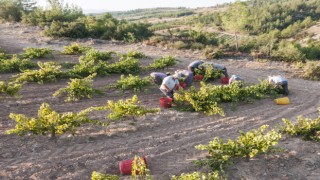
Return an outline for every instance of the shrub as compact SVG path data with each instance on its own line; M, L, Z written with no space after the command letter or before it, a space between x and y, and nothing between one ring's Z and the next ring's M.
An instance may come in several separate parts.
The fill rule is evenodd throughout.
M137 59L140 59L146 57L146 56L143 52L135 51L129 51L126 56L129 57Z
M189 48L194 49L200 50L203 49L205 46L203 44L195 42L196 43L191 43L191 47Z
M224 53L220 50L215 50L214 48L208 47L206 49L205 47L204 53L204 57L205 55L206 59L219 59L223 57L224 57Z
M30 133L37 135L45 135L50 133L52 139L56 139L56 135L63 134L67 132L71 132L74 136L76 129L84 124L89 124L87 123L102 125L107 125L103 123L95 120L91 120L88 116L89 113L96 109L94 108L88 108L77 113L70 112L62 113L58 113L51 109L49 105L45 103L43 103L38 111L38 118L28 117L22 114L18 114L10 113L9 117L13 120L17 122L17 123L14 129L10 129L5 133L12 134L25 135Z
M203 81L207 81L211 79L211 80L218 79L223 75L222 70L214 68L212 65L208 64L206 65L208 66L206 66L204 71L199 69L197 69L196 68L195 73L198 74L205 76L203 77Z
M96 75L97 74L93 74L83 79L69 79L72 81L67 83L69 84L66 88L62 88L57 91L53 94L54 97L61 96L66 94L67 98L64 100L67 102L73 101L77 101L84 98L90 98L95 94L99 94L103 93L99 90L95 89L93 89L93 79Z
M23 8L19 2L18 0L4 0L0 1L0 19L4 20L5 21L17 22L21 20Z
M127 59L121 60L115 63L108 65L107 70L108 73L115 73L120 74L118 73L130 74L134 74L140 72L141 69L140 62L138 59L128 58Z
M306 47L302 47L298 46L299 50L304 54L305 54L306 58L312 60L320 60L320 44L313 44L315 43L311 44Z
M228 86L218 86L207 84L201 81L201 86L199 90L198 90L193 87L187 90L181 90L174 95L175 101L178 105L178 106L182 107L186 106L190 108L195 111L203 112L209 115L219 114L224 116L224 112L220 105L221 103L225 103L229 102L233 103L244 102L249 102L253 99L258 99L263 98L269 95L276 95L276 88L274 85L270 84L266 81L263 81L258 84L250 86L243 88L241 88L237 82Z
M141 76L134 76L130 74L126 77L123 75L121 75L120 80L119 80L113 85L110 86L113 87L123 90L127 90L132 89L135 91L139 91L146 87L147 86L151 84L149 77L141 78L139 77Z
M109 113L108 118L112 120L116 120L129 117L136 117L143 116L148 113L155 113L159 111L159 109L148 109L144 107L139 105L138 98L135 94L132 98L133 99L128 99L124 100L120 99L119 101L115 102L111 100L108 101L106 106L104 108L110 111L110 115Z
M53 53L53 50L48 48L28 48L24 49L25 51L25 53L21 55L26 58L32 58L30 59L37 58L42 58L46 56L53 56L52 51Z
M17 72L21 72L27 69L32 68L36 66L35 63L32 62L28 59L21 59L16 56L14 56L10 59L0 59L0 73L6 73Z
M91 180L120 180L120 177L116 175L105 174L94 171L93 171L91 176Z
M69 72L69 76L72 77L85 77L91 75L89 74L97 73L97 75L107 75L109 70L107 63L99 60L98 61L94 59L84 58L80 58L80 63L75 65L71 71Z
M15 96L22 87L22 85L21 84L13 83L7 83L3 81L0 81L0 95L5 94L11 96Z
M59 37L81 38L84 38L89 36L89 33L87 29L85 24L81 22L67 22L53 21L49 27L45 29L44 33L46 36Z
M188 174L182 173L181 175L177 176L172 176L171 180L218 180L222 178L219 175L218 171L216 171L212 173L201 173L197 172L189 173Z
M178 49L188 49L189 48L189 44L186 43L182 41L176 41L174 42L170 42L172 43L168 44L168 47Z
M72 43L72 44L68 46L64 46L63 49L64 47L64 51L62 52L63 54L72 55L79 54L83 54L90 50L91 49L93 48L86 46L82 46L77 43Z
M148 66L148 68L153 69L163 69L167 67L175 65L177 62L175 58L171 56L167 56L159 59L154 60L154 62Z
M305 118L301 116L299 116L296 124L287 119L283 119L283 121L285 124L286 125L282 127L282 131L288 134L295 136L302 136L303 139L308 140L316 141L320 141L320 115L319 117L315 119ZM320 112L320 107L319 110Z
M297 47L295 47L292 43L284 41L281 41L277 50L273 50L271 53L271 57L275 58L278 60L288 62L294 62L303 61L305 58L305 56L301 53Z
M304 68L304 72L303 77L307 79L314 80L318 80L319 82L320 78L320 63L318 62L308 62Z
M140 177L138 179L144 179L146 180L151 179L150 174L149 168L148 170L147 167L146 163L142 157L135 156L133 161L132 164L132 179L136 180L138 174Z
M65 74L60 70L61 68L61 66L53 62L47 62L41 63L43 62L39 62L37 63L40 68L39 70L26 70L19 74L14 76L15 80L15 82L21 83L24 82L36 82L42 84L45 82L53 82L60 78L64 78Z
M104 52L100 52L96 50L92 49L91 49L87 51L85 55L81 56L79 62L80 60L80 64L82 60L83 61L94 60L96 63L100 61L106 61L111 59L112 58L112 54L114 54L114 52L112 51Z
M202 166L206 165L210 167L214 171L220 170L222 171L232 158L237 158L235 157L244 158L251 158L255 156L260 153L264 153L268 151L272 147L276 145L281 137L281 134L276 132L274 129L266 133L265 130L269 127L266 125L262 125L259 129L250 131L246 133L240 131L240 136L235 140L228 139L225 143L221 138L217 137L207 145L197 145L195 149L202 150L207 150L211 157L208 159L198 161L197 164Z

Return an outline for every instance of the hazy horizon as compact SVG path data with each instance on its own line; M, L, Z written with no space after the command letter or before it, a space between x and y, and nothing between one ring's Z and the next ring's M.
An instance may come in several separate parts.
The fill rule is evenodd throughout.
M100 10L109 11L125 11L137 9L153 8L162 7L184 7L188 8L207 7L214 6L218 4L229 3L229 2L233 2L236 0L200 0L196 1L192 0L164 0L160 1L150 0L120 0L114 1L88 0L63 0L64 3L73 4L78 6L81 7L84 12L93 11L102 11ZM46 7L47 5L47 0L37 0L39 6Z

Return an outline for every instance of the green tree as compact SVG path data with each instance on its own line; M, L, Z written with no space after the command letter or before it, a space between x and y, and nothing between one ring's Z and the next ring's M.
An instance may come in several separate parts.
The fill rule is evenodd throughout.
M248 15L247 4L244 2L237 1L229 7L228 11L222 18L225 28L233 32L235 37L236 47L236 51L238 51L238 34L248 21Z
M19 2L18 0L0 0L0 19L7 21L17 22L21 20L23 8Z

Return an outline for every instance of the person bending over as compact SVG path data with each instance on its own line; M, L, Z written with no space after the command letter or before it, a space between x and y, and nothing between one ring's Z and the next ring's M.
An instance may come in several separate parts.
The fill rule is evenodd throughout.
M161 92L166 96L169 98L173 99L173 97L174 91L173 91L176 85L179 85L179 83L178 79L182 77L181 76L180 74L173 74L175 75L171 75L164 78L160 87Z

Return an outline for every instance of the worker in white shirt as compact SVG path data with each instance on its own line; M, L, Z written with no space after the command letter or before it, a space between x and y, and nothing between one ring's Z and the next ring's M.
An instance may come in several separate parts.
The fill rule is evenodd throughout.
M160 89L164 94L165 95L169 98L173 99L173 93L174 93L173 91L176 85L180 85L179 84L178 78L179 79L181 78L181 74L177 73L176 74L168 76L164 78L160 87Z
M288 80L280 75L276 75L278 76L268 76L268 82L276 85L277 86L281 86L283 90L285 95L288 95L289 94L288 85Z

